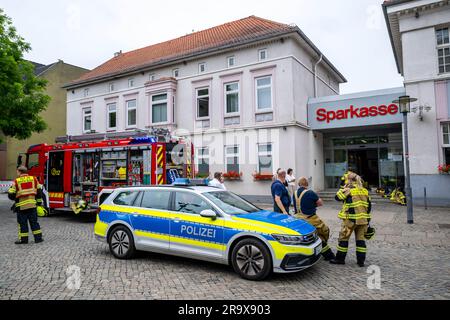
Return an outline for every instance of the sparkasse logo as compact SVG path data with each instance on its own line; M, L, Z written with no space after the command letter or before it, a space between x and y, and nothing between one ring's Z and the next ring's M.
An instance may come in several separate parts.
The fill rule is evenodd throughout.
M387 106L385 105L373 106L369 107L363 106L365 107L355 108L352 104L349 108L330 111L324 108L319 108L316 113L317 117L317 121L321 122L325 121L329 123L334 120L340 120L358 118L374 117L379 116L394 115L398 113L399 109L398 104L391 104Z

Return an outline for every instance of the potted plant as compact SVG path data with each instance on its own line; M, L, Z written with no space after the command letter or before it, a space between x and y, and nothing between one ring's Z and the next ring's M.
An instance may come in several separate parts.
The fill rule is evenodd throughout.
M226 180L241 180L242 174L243 174L241 171L241 173L234 171L230 171L222 174Z
M254 179L254 181L271 181L273 178L273 174L269 173L262 173L254 172L252 175Z
M438 166L438 170L440 174L450 174L450 164L448 165L443 164Z

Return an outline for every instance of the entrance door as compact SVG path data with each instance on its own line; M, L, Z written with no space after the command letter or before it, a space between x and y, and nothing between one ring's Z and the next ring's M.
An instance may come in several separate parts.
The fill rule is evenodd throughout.
M357 175L358 173L368 185L378 187L379 185L379 180L378 157L378 149L365 149L363 150L348 150L348 166L356 171Z

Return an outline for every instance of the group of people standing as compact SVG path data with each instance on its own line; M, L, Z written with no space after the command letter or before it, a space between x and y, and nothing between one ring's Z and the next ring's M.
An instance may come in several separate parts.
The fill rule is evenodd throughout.
M353 172L349 171L342 177L342 182L341 187L334 198L344 204L337 217L342 220L342 225L340 230L336 254L335 255L328 243L330 232L329 228L317 214L317 208L323 206L323 202L318 195L314 191L309 189L309 183L307 178L302 177L296 182L292 169L286 171L283 169L278 169L276 173L271 187L271 191L274 203L274 212L290 215L305 220L317 228L318 235L322 241L322 254L325 260L333 264L345 264L345 260L348 250L349 239L353 233L355 234L357 263L360 267L364 266L367 250L366 244L365 240L370 239L374 234L374 229L369 226L371 218L371 203L369 194L367 189L363 187L363 182L360 176ZM290 208L293 203L293 213L291 214Z

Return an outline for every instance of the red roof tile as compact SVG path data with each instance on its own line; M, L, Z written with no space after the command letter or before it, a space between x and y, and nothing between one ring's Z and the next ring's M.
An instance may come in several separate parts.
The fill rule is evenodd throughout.
M135 70L139 70L140 68L167 61L173 60L211 49L218 48L229 45L238 44L267 36L297 31L297 27L268 20L254 16L251 16L246 18L231 22L164 42L121 54L111 59L87 73L80 78L69 85L79 84L88 81L99 79L113 75Z

